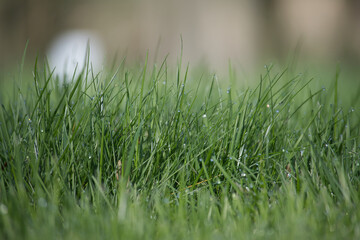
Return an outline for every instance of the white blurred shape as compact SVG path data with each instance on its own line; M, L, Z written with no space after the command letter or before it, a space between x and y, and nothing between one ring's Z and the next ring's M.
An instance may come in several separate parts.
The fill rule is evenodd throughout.
M54 76L58 76L61 82L70 82L75 72L75 80L86 66L87 60L89 60L89 71L93 71L95 75L100 72L104 61L104 46L99 36L94 32L83 30L71 30L73 31L68 31L61 34L52 42L48 51L48 59L51 70L54 70ZM87 56L88 45L89 47L89 56Z

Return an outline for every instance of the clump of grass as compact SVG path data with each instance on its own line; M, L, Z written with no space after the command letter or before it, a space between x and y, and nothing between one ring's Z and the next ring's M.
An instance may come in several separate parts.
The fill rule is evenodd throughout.
M73 83L60 86L48 68L39 69L36 62L31 86L14 88L12 96L3 99L0 114L0 156L1 160L0 181L0 231L3 239L67 238L76 239L109 238L144 239L192 238L196 239L243 238L271 238L278 239L301 238L335 238L356 239L360 237L359 186L359 130L358 113L341 107L338 103L337 89L333 101L328 97L330 93L308 87L311 80L301 75L293 76L286 70L274 74L271 66L267 67L256 89L242 89L237 86L235 76L230 73L230 82L205 72L203 79L192 79L188 66L185 71L170 72L165 60L161 65L132 70L121 65L117 70L95 76L85 69Z

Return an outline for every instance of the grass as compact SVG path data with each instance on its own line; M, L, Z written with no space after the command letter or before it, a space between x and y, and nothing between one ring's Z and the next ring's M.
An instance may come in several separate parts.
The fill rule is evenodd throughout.
M69 84L60 84L47 67L39 67L36 60L32 76L21 70L12 87L3 87L1 91L0 130L0 239L110 239L114 238L137 239L360 239L359 188L360 184L359 121L358 102L353 102L353 107L340 104L339 75L334 73L335 79L326 90L314 87L317 81L284 69L277 72L273 66L267 66L256 88L249 89L239 86L239 80L231 69L227 80L206 72L200 77L194 77L190 70L179 64L177 71L172 71L165 61L158 65L130 69L121 64L119 68L95 76L86 69L80 77Z

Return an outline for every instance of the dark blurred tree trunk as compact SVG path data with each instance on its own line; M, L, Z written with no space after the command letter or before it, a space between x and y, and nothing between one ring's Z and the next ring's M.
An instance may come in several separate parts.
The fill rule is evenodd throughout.
M350 63L354 63L360 61L360 26L360 0L346 0L346 15L347 17L346 26L342 29L344 38L343 36L342 56L343 60L347 61Z
M254 4L256 4L256 10L257 8L259 18L261 22L261 27L259 28L261 41L258 45L263 47L262 52L267 57L271 56L271 58L276 58L280 60L284 58L284 54L285 52L283 46L284 46L282 42L283 40L281 25L279 24L278 19L277 13L278 1L276 0L254 0Z
M27 40L29 40L29 47L27 51L27 56L31 57L38 52L44 52L50 39L51 39L58 30L62 28L62 19L66 18L67 8L71 2L67 1L31 0L0 0L0 51L1 55L0 60L0 68L5 67L5 65L11 66L12 63L16 62L20 59Z
M21 41L24 39L24 35L23 30L26 23L28 4L27 0L11 1L13 0L7 0L3 1L0 1L0 52L2 56L0 58L0 67L12 61L14 47L22 43L25 48L25 42Z

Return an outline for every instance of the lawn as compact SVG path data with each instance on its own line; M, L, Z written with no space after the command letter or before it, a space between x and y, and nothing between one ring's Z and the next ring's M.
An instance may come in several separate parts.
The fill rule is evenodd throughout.
M26 71L21 66L13 78L7 75L0 90L0 239L7 239L360 239L360 148L359 103L355 94L346 97L349 101L342 101L342 97L354 86L344 86L340 69L331 69L333 78L323 88L311 74L300 74L288 66L266 66L256 80L256 86L246 87L230 65L228 75L220 77L208 71L192 68L179 61L178 66L168 66L166 60L152 66L146 63L139 67L128 67L124 62L95 76L87 67L78 78L68 83L61 83L46 66L36 60L31 71Z

